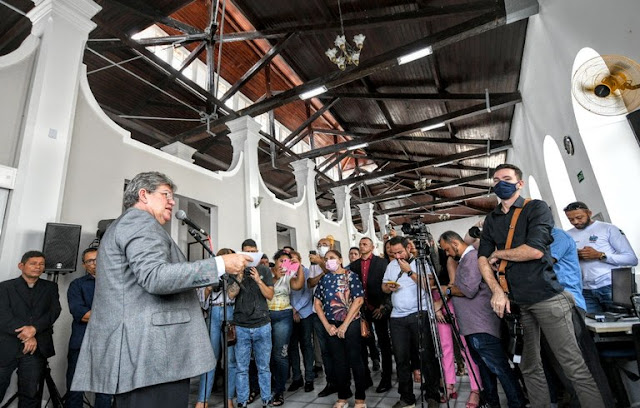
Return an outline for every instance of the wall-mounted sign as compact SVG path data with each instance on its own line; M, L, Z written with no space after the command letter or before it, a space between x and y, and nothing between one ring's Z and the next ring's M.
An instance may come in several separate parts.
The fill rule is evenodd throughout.
M577 178L580 183L583 181L584 181L585 176L584 178L584 176L583 171L581 171L577 174Z

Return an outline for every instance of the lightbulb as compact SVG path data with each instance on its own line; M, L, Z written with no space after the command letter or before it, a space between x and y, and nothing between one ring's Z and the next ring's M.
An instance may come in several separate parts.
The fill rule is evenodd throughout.
M332 62L336 62L335 61L338 50L335 48L329 48L325 53L325 54Z
M355 45L356 45L358 49L362 49L364 41L366 37L366 36L362 34L358 34L353 37L353 41Z

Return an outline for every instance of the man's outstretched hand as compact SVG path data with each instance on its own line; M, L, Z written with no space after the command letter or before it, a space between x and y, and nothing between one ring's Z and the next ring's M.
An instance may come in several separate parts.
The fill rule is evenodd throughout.
M225 266L225 272L232 274L238 274L243 272L247 264L253 260L250 256L241 254L228 254L221 256L224 262Z

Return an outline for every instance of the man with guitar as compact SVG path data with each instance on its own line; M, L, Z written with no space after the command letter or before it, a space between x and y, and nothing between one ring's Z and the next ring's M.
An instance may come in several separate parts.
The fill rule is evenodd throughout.
M520 196L524 183L521 170L512 164L502 164L497 167L493 175L494 191L502 202L486 217L480 242L478 262L483 278L492 292L491 305L494 311L499 317L519 311L524 333L524 344L520 368L524 377L532 407L550 406L550 399L540 357L540 331L543 331L566 376L573 383L582 407L603 407L604 403L592 376L585 363L575 338L572 320L572 310L575 304L573 297L559 283L553 269L553 263L549 246L552 241L551 232L554 221L548 206L544 201L524 199Z

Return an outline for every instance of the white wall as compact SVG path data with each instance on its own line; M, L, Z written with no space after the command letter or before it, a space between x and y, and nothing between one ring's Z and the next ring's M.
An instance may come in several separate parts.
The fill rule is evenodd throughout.
M640 47L638 42L640 3L636 0L621 0L610 2L595 0L539 0L540 12L529 20L519 88L523 96L523 103L516 106L511 133L514 148L510 151L508 161L520 166L527 176L532 173L538 182L542 196L555 209L556 225L564 214L553 200L544 164L543 147L544 136L548 134L561 146L564 135L571 135L575 146L575 156L568 156L563 150L562 154L577 199L588 203L595 213L599 212L625 230L636 252L640 252L640 213L631 207L625 207L624 203L635 206L637 201L628 199L631 193L637 191L636 182L640 176L634 165L640 162L640 154L637 145L630 152L636 161L619 161L619 157L604 150L597 153L618 176L616 182L624 186L607 193L607 201L613 200L616 204L606 203L601 192L604 186L596 178L578 127L572 107L571 86L572 67L577 54L583 47L590 47L602 54L622 54L636 61L640 61ZM628 132L628 126L623 123L615 126L615 133ZM580 184L576 176L582 170L586 179ZM601 127L600 134L605 137L609 132Z
M0 97L0 122L2 129L0 138L2 145L0 149L0 164L11 167L16 167L16 155L18 147L18 142L21 131L24 110L26 105L36 52L40 43L37 37L29 36L17 50L10 54L0 57L0 89L3 95L11 95L11 97Z
M120 128L103 113L90 91L85 74L81 80L73 127L73 135L68 164L60 222L82 225L81 249L86 248L95 236L98 220L118 217L121 213L124 182L140 172L155 170L164 172L178 185L177 194L213 207L212 216L218 218L212 221L215 250L224 247L238 249L245 237L245 218L243 208L247 205L254 205L245 198L244 179L244 168L241 160L231 169L226 172L212 172L131 139L128 132ZM296 228L297 249L304 255L317 243L311 242L308 221L306 196L292 204L279 200L260 182L260 195L264 197L260 207L262 238L262 250L270 256L277 250L276 222ZM59 277L59 285L62 313L55 325L54 341L57 353L50 361L54 378L61 390L65 389L64 373L66 369L66 354L71 322L66 296L69 283L84 273L79 263L77 272ZM349 243L345 222L328 221L317 209L316 219L320 221L319 229L323 237L330 234L343 243ZM177 228L171 227L172 234L186 252L185 240L178 237ZM16 277L18 272L8 275L3 274L3 278Z
M441 234L449 230L456 232L464 238L466 232L480 220L484 219L484 216L475 216L467 218L452 220L431 224L429 226L430 231L433 237L437 244L437 242Z

